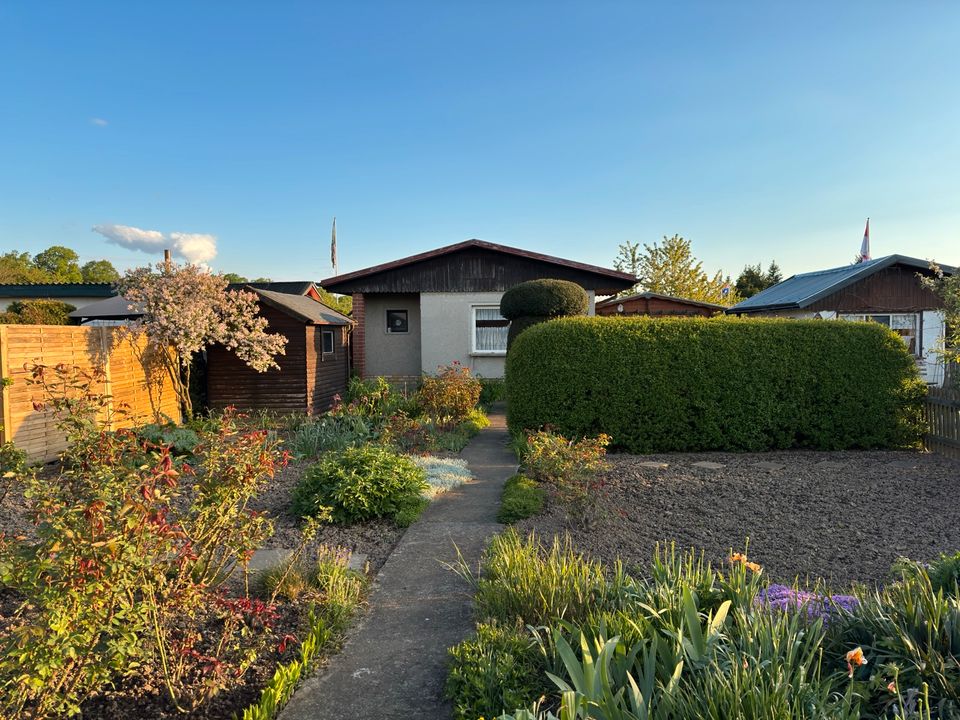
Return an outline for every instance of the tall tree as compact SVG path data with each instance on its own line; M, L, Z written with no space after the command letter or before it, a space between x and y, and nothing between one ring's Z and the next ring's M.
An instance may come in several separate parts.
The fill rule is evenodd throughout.
M945 274L940 266L935 263L931 262L931 269L934 273L934 277L930 278L921 276L921 280L924 285L934 292L943 300L946 325L944 333L943 347L938 351L946 361L960 363L960 274L949 275Z
M173 383L185 412L189 418L193 414L190 393L190 370L194 356L210 345L219 343L230 349L246 364L259 372L278 367L274 357L283 353L287 339L282 335L267 332L267 320L259 315L256 294L243 291L228 291L225 277L207 272L195 265L184 265L159 263L153 268L148 267L129 270L118 285L118 290L130 303L142 306L144 315L124 328L124 333L134 336L145 335L159 348L173 348L173 353L159 352L160 360Z
M40 270L49 273L55 282L82 282L82 274L78 262L79 256L75 251L63 246L55 245L37 254L33 259L34 266Z
M640 243L628 241L618 246L618 254L614 261L614 268L619 271L628 273L637 276L640 270L642 259L642 254L640 251Z
M229 283L234 284L250 282L247 277L232 272L230 273L223 273L222 276Z
M636 288L672 296L726 305L732 305L740 298L720 271L710 276L703 268L702 262L693 255L690 241L678 235L670 237L664 236L662 242L651 245L644 244L642 253L635 244L629 243L620 246L621 252L617 259L626 272L634 272L639 280ZM635 271L629 266L636 259Z
M782 281L782 274L776 262L772 261L765 273L760 264L752 265L746 265L738 277L735 285L738 295L742 298L748 298Z
M47 282L51 279L50 274L36 267L29 253L25 252L10 251L0 255L0 283L24 283Z
M86 283L114 283L120 279L120 275L110 261L105 260L95 260L87 262L80 268L82 281Z
M783 278L781 270L776 262L777 261L771 261L767 271L767 281L771 283L771 286L782 282Z

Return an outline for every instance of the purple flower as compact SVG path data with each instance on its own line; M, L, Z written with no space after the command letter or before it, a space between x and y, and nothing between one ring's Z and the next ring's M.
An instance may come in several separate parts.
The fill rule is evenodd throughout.
M772 610L789 611L805 609L808 620L822 618L825 624L839 611L851 612L859 605L856 597L849 595L821 595L779 584L772 584L765 589L760 591L756 599L756 604Z

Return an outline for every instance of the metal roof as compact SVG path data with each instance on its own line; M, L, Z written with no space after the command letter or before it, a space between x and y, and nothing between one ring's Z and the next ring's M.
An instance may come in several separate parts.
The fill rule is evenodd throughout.
M617 296L596 303L597 308L609 306L640 299L657 299L675 302L683 304L722 311L728 307L718 304L686 298L666 295L650 291L621 297Z
M69 317L80 319L124 319L140 317L143 313L142 308L131 308L131 303L122 296L116 296L91 303L69 313Z
M277 282L270 281L266 282L252 282L230 283L227 289L234 290L242 290L251 288L255 290L264 290L287 294L300 295L306 295L315 284L311 281L281 281Z
M884 257L845 266L795 275L727 309L727 313L741 313L758 312L779 309L804 308L821 299L888 267L899 265L915 268L919 270L929 270L930 261L899 255L891 255ZM949 266L940 266L945 274L952 275L957 270Z
M110 297L117 294L111 283L6 283L0 285L0 297L9 298L51 298L78 297Z
M316 300L304 295L282 293L254 288L253 291L267 304L289 315L308 323L314 324L346 326L352 324L352 320L346 316Z

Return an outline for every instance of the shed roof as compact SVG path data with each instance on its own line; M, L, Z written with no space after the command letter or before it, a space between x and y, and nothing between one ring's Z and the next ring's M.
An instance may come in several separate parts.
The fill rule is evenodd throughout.
M805 308L819 300L886 268L898 265L921 270L929 270L930 261L895 254L855 264L795 275L727 309L727 313L758 312L778 309ZM940 266L945 274L952 275L957 269L950 266Z
M304 281L253 282L231 283L227 286L229 290L242 290L246 289L263 290L296 295L307 295L311 288L315 285L313 281L302 280Z
M69 317L77 319L107 319L116 320L140 317L143 313L141 308L131 308L131 303L122 296L116 296L91 303L69 313Z
M266 290L252 288L255 293L268 305L306 323L312 324L345 326L353 324L351 319L335 310L305 295L282 293Z
M636 278L628 273L570 260L476 239L468 240L370 267L321 280L321 286L332 292L352 291L347 284L356 280L369 278L378 274L406 267L466 250L478 249L579 271L593 275L603 283L609 284L615 291L628 288L636 282Z
M667 295L648 291L648 292L633 294L626 296L619 296L610 298L597 303L595 307L600 308L640 299L648 300L652 299L656 299L674 302L699 307L721 311L727 310L726 306L708 302Z
M0 284L0 297L9 298L53 298L76 297L110 297L116 295L116 291L111 283L18 283Z

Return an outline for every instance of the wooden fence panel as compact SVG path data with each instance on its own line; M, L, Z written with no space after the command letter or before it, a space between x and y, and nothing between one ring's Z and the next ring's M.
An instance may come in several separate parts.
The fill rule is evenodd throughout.
M116 427L126 427L165 416L178 423L181 419L178 401L172 383L155 363L154 351L143 338L138 341L120 340L114 327L96 327L17 325L0 325L0 375L14 382L0 393L0 415L3 424L2 441L11 440L27 453L29 460L41 462L55 459L66 446L65 437L56 427L51 410L35 410L34 403L43 400L41 388L27 384L30 365L39 364L52 366L62 363L90 372L102 367L105 379L94 388L110 397L110 410L124 409L124 413L113 415Z
M960 365L954 364L947 367L943 387L930 387L925 404L925 418L929 427L925 440L925 447L929 450L960 459Z

